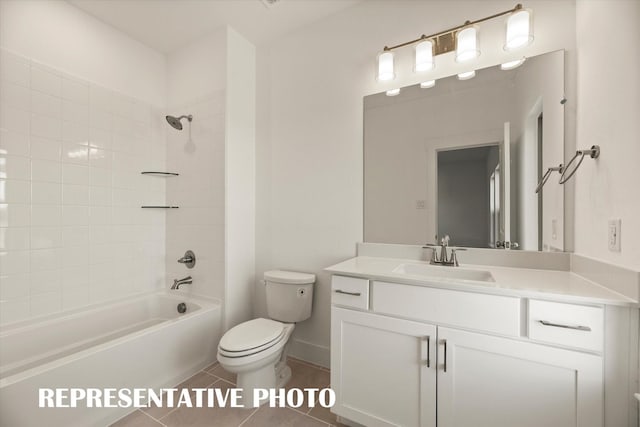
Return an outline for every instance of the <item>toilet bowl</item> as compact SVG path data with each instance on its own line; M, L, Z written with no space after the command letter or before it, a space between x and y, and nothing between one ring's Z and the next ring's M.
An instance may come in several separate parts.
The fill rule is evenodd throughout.
M312 274L290 272L277 270L266 272L264 276L267 296L267 310L270 318L258 318L244 322L232 328L225 333L219 343L217 357L220 364L225 370L237 374L237 387L243 389L243 398L241 403L246 407L254 407L253 396L255 389L282 388L291 376L291 370L286 364L288 342L295 327L295 322L307 319L311 315L312 288L316 276ZM263 404L265 400L255 403Z
M252 406L253 390L257 388L280 388L288 381L291 375L291 370L286 365L286 353L285 348L294 329L295 325L275 321L270 319L258 318L241 324L228 331L220 342L217 357L219 362L224 369L237 375L237 387L243 389L244 406Z

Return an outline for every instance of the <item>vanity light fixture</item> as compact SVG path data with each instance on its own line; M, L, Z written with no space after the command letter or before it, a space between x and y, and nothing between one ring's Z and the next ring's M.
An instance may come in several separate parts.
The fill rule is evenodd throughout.
M378 81L387 81L395 79L394 64L394 52L384 51L378 55Z
M500 69L503 70L510 70L514 69L518 67L524 63L526 59L527 58L523 57L522 58L512 61L507 62L500 65Z
M475 70L472 70L472 71L461 73L457 75L458 79L461 80L468 80L474 77L475 77L476 73Z
M477 30L474 26L470 26L463 29L456 34L456 62L465 62L476 58L481 54L477 46L478 43L477 38Z
M389 96L396 96L400 94L400 88L395 88L397 89L393 89L386 91L386 95Z
M430 40L426 40L416 44L415 49L415 66L414 68L415 72L423 72L428 71L434 68L433 47L433 42Z
M533 36L531 33L531 27L530 23L531 19L531 13L527 10L522 9L509 16L506 25L506 40L504 50L510 51L527 46L533 41Z
M429 80L431 81L427 81L420 83L420 87L423 88L431 88L435 86L436 81L434 80Z
M393 46L385 46L377 58L377 80L383 82L395 79L394 58L392 51L410 45L415 45L415 52L414 72L419 73L435 69L434 57L446 53L455 52L455 62L465 62L473 60L480 55L477 24L503 16L510 15L506 23L506 31L504 49L509 51L528 46L533 40L531 25L531 11L523 9L522 4L517 4L515 8L473 21L467 21L463 24L431 35L422 35L416 39Z

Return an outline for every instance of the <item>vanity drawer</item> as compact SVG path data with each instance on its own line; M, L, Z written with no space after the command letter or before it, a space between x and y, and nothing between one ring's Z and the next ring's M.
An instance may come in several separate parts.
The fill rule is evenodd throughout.
M528 333L530 339L595 351L602 351L603 345L603 311L602 307L596 307L562 303L534 300L529 300Z
M369 308L369 279L340 276L334 275L332 278L332 304L337 305L356 308L366 310Z
M521 298L450 290L444 289L374 281L372 285L372 310L378 313L391 315L449 326L455 326L513 336L521 336Z

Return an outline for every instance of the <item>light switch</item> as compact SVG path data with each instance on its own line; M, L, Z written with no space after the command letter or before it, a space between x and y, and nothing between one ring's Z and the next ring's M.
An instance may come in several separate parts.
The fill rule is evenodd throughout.
M617 252L621 252L621 219L611 219L608 223L608 247L610 251Z

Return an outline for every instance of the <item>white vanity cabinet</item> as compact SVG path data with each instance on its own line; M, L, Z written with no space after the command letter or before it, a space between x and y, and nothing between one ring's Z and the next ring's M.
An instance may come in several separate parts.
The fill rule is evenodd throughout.
M603 423L602 402L602 358L595 355L541 345L528 342L447 328L438 327L438 355L439 363L437 392L438 398L438 427L464 427L468 426L505 427L513 426L524 427L557 426L601 427Z
M337 307L332 307L332 345L331 364L332 386L336 393L336 404L332 410L340 415L367 426L409 426L436 427L436 327L428 324L376 315Z
M590 341L574 341L587 351L557 347L540 341L554 342L555 336L536 332L538 342L527 337L531 322L540 322L529 317L528 300L517 297L464 292L438 288L373 281L362 278L345 278L334 274L332 287L331 356L331 384L337 399L332 411L343 418L366 426L511 427L547 426L603 427L603 359L594 349L601 344L601 334ZM587 311L588 319L597 333L602 333L593 312ZM536 306L535 315L544 314L542 308ZM335 291L352 292L357 296ZM589 331L568 332L588 334Z

